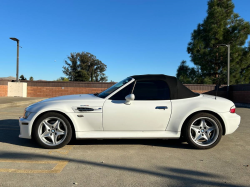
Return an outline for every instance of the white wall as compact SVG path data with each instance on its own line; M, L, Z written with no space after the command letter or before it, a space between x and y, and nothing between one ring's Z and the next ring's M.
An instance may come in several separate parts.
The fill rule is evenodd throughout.
M27 97L27 83L19 82L8 82L8 96L26 97Z

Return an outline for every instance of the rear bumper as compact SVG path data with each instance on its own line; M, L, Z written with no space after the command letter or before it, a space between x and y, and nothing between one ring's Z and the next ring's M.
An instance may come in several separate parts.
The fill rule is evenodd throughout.
M241 118L238 114L235 113L233 114L229 112L225 112L227 113L220 113L220 114L224 121L225 125L225 135L231 134L238 128L240 124Z

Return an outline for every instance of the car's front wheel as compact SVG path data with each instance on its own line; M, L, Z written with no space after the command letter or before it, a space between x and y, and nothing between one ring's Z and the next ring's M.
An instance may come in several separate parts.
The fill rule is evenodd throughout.
M220 122L214 115L207 113L199 113L191 117L191 118L188 122L185 127L185 139L186 137L188 143L192 146L199 149L208 149L213 147L218 144L222 136L222 126Z
M35 124L34 123L33 132L33 138L43 147L49 149L53 149L60 148L68 144L71 139L72 135L72 129L70 124L68 120L62 114L54 112L48 112L39 117Z

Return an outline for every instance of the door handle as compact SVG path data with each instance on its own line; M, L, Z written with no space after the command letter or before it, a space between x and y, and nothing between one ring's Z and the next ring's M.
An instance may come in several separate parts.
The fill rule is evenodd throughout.
M158 106L154 109L164 109L164 110L169 108L166 106Z

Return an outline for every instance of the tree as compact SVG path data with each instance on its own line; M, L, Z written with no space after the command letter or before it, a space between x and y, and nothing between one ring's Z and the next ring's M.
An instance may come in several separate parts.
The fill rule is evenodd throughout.
M231 49L230 84L249 83L250 81L250 42L246 48L244 46L250 32L250 23L245 21L236 13L234 13L234 5L231 0L209 0L208 5L207 16L201 24L198 24L197 29L194 30L191 37L191 41L188 45L187 50L190 55L191 59L195 66L197 66L200 72L200 77L206 82L216 83L219 76L223 85L227 82L227 47L216 47L216 44L230 44Z
M25 75L21 75L20 78L20 80L28 80L23 76Z
M69 57L68 58L69 62L65 60L65 64L68 66L64 67L66 66L63 66L63 73L67 76L70 81L76 81L77 79L79 66L78 63L78 59L77 54L71 53Z
M28 79L31 81L33 81L34 80L32 76Z
M177 72L176 76L182 83L187 84L212 84L211 80L208 78L203 78L199 69L199 66L194 67L190 68L186 63L187 62L183 60L179 66L177 70Z
M95 56L88 52L83 52L79 53L71 53L69 57L68 58L69 61L65 61L66 66L63 66L63 73L67 76L70 81L82 81L101 82L105 82L107 81L107 77L104 72L106 71L107 66L98 59Z
M56 80L57 81L69 81L69 79L65 77L61 77Z
M177 70L177 72L176 76L182 83L189 84L193 84L198 82L198 75L199 77L198 73L200 71L198 71L194 68L193 67L191 68L185 63L187 62L183 60L179 66Z

